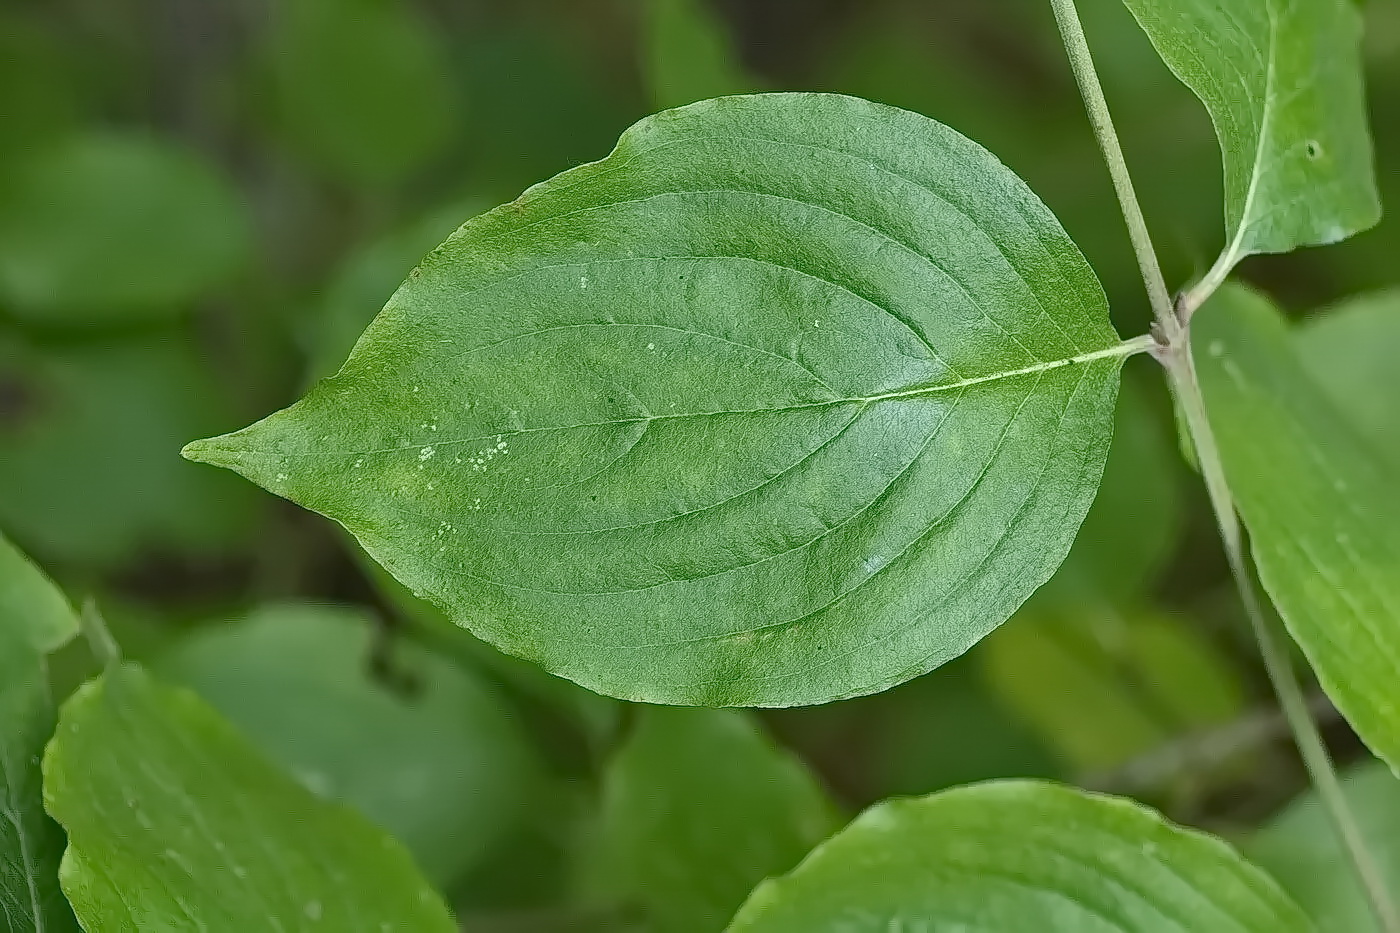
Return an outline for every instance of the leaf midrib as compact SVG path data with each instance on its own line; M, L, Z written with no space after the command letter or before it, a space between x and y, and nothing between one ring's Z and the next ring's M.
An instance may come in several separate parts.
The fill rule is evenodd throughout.
M954 382L923 385L876 395L843 397L793 405L762 408L671 413L562 425L551 425L532 428L510 428L468 437L433 439L424 443L365 449L343 450L318 449L305 451L276 450L276 455L289 458L358 457L454 446L480 441L535 434L673 420L738 415L772 414L819 409L850 404L868 405L880 402L932 396L942 393L1088 363L1104 359L1122 358L1148 349L1150 338L1135 338L1103 349L1019 368L962 379ZM226 442L238 437L238 433L205 441L196 441L185 447L185 454L192 459L218 463L208 456L220 452L258 452L257 449Z

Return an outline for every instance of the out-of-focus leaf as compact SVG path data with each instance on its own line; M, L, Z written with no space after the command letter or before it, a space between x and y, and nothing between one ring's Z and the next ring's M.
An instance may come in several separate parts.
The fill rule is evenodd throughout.
M0 818L0 931L7 933L65 933L78 927L60 889L57 872L65 841L61 830L44 813L41 789L40 756L55 726L55 714L43 656L76 633L77 622L62 593L29 560L0 535Z
M640 910L644 928L662 933L703 933L720 929L759 880L793 868L810 849L839 825L834 809L815 780L797 759L778 750L749 716L724 710L641 708L635 731L606 769L596 845L585 850L584 882L589 894L628 910Z
M408 678L406 695L397 694L370 675L371 621L354 611L304 605L264 607L242 622L201 628L152 663L153 673L190 687L241 730L252 743L318 795L350 804L405 843L430 879L446 887L478 863L506 831L516 827L533 792L542 789L540 769L522 731L503 704L466 671L411 644L396 644L391 659L395 671Z
M1400 766L1400 569L1400 501L1395 494L1395 471L1356 432L1298 360L1296 336L1267 299L1238 285L1220 291L1193 326L1193 348L1207 410L1229 484L1245 524L1261 581L1329 696L1371 749L1394 768Z
M69 641L78 632L78 620L68 599L42 571L0 532L0 628L23 633L24 639L36 652L47 653L56 650Z
M475 205L459 203L432 213L401 229L350 254L328 284L314 328L307 340L312 378L328 376L340 367L365 329L420 260L478 210Z
M77 89L67 66L70 62L66 49L48 29L26 17L13 15L11 5L0 16L0 161L0 176L13 169L12 160L22 153L41 148L71 129L77 121L80 108Z
M1224 273L1251 254L1285 252L1303 246L1335 242L1374 225L1380 216L1362 81L1359 14L1349 0L1124 0L1170 68L1203 101L1214 122L1224 156L1226 233L1228 242L1216 267Z
M877 697L852 702L870 704L851 726L855 734L837 746L832 756L872 782L864 799L923 794L953 786L1004 777L1060 777L1064 770L1045 744L985 682L980 657L994 638L979 644L967 655L939 669L935 675L920 678ZM857 744L862 737L869 745Z
M432 24L418 17L415 5L389 0L301 0L276 6L268 41L278 130L299 152L336 176L357 185L396 182L440 154L455 128L459 104L446 50Z
M63 889L85 929L116 933L141 933L152 930L334 930L349 933L383 933L387 930L456 931L446 909L401 846L350 808L323 801L271 765L230 724L190 692L163 686L128 664L83 687L62 709L58 730L44 760L44 792L47 809L69 833L61 874Z
M1309 933L1313 926L1272 880L1215 837L1169 824L1157 813L1127 799L1091 795L1058 785L1016 781L976 785L921 798L888 801L872 808L815 851L790 875L759 885L729 928L730 933L810 933L817 930L868 933L913 929L936 930L1036 931L1040 933L1161 933L1170 929L1223 933Z
M1326 808L1311 790L1293 802L1267 825L1255 833L1244 847L1249 858L1269 872L1316 921L1318 930L1369 933L1376 930L1374 916ZM1400 891L1400 782L1387 766L1375 762L1354 769L1342 778L1343 793L1366 842L1368 853L1391 891Z
M737 54L722 22L704 0L643 0L645 25L643 50L644 69L652 108L661 110L709 98L754 90L753 83L740 68Z
M1346 417L1359 434L1396 468L1400 470L1400 368L1396 358L1400 343L1400 291L1392 291L1354 299L1308 319L1296 334L1297 355L1312 378L1327 394L1338 412Z
M1164 391L1156 385L1152 394L1139 382L1125 378L1119 398L1113 439L1100 488L1064 564L1036 600L1051 599L1068 606L1083 606L1085 598L1125 605L1143 597L1178 542L1183 527L1177 455L1161 413L1153 404Z
M1006 702L1076 769L1091 771L1112 768L1181 734L1230 721L1241 713L1246 702L1240 675L1212 645L1180 620L1137 611L1126 616L1088 606L1076 614L1020 614L986 641L980 652L988 678Z
M28 321L71 325L128 321L174 314L237 271L250 249L250 225L243 203L211 165L173 144L137 135L102 134L72 137L29 154L7 174L0 193L0 294L13 314Z
M777 94L722 98L650 117L627 132L608 159L578 168L469 223L424 262L375 321L344 368L292 407L239 432L189 444L188 457L238 470L267 489L340 521L397 577L496 646L609 696L684 705L803 705L878 691L953 659L1006 619L1061 563L1102 476L1121 361L1133 348L1114 334L1098 280L1048 210L995 156L921 115L837 95Z
M115 566L157 551L206 556L224 552L247 536L262 509L255 495L179 461L178 446L190 435L231 417L226 391L183 336L174 334L99 344L76 344L42 348L0 335L0 491L0 522L30 550L52 563Z

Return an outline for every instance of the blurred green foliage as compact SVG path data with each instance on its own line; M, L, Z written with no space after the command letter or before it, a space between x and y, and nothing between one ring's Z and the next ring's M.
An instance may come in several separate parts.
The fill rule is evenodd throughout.
M1150 318L1116 204L1045 4L1036 0L820 0L518 0L304 0L283 4L173 0L8 0L0 8L0 527L72 592L111 604L117 633L170 678L191 684L278 762L400 835L466 922L518 924L510 929L609 928L625 919L626 871L593 889L618 891L619 904L573 903L576 862L618 793L660 801L674 776L647 770L647 754L680 762L725 731L769 729L814 769L844 809L987 777L1034 775L1105 782L1210 828L1252 827L1303 783L1238 620L1224 611L1229 587L1203 498L1176 457L1170 406L1144 359L1130 369L1105 486L1068 564L1022 614L967 658L887 694L827 707L773 712L691 731L654 714L593 696L483 647L384 577L328 522L296 512L229 475L181 461L180 444L244 424L335 369L413 264L468 217L575 163L604 157L622 129L651 110L719 93L764 89L838 90L921 111L987 145L1042 196L1086 253L1106 286L1120 333L1141 334ZM1222 244L1220 157L1207 119L1190 92L1172 78L1119 2L1085 3L1083 13L1140 193L1172 283L1202 272ZM1400 313L1394 294L1313 315L1301 330L1322 381L1357 418L1356 430L1394 460L1400 455L1394 340ZM1248 260L1240 270L1297 316L1396 284L1394 220L1337 247ZM1382 196L1400 205L1400 5L1368 3L1367 63ZM1243 716L1263 721L1228 767L1155 772L1146 786L1113 782L1161 744L1219 740ZM1338 724L1328 733L1340 758L1360 756L1356 740ZM88 658L58 659L65 683L94 668ZM613 826L620 840L667 828Z

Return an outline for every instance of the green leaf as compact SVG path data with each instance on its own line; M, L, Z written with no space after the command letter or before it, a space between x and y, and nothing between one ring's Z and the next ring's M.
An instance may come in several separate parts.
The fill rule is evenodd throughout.
M37 653L46 653L59 649L78 633L78 619L71 605L63 594L33 562L0 533L0 628L17 633Z
M464 226L396 293L340 372L291 408L232 435L189 445L187 457L237 469L264 487L342 522L396 576L488 641L598 691L623 698L692 705L796 705L870 693L917 676L958 655L1004 620L1062 561L1102 473L1122 357L1141 346L1118 342L1093 273L1048 210L993 156L947 128L918 115L832 94L775 94L712 100L643 120L607 159L572 170Z
M839 826L835 810L813 777L797 759L777 749L751 718L737 712L689 709L642 708L635 731L606 768L598 838L585 854L586 884L592 895L641 913L645 928L660 933L707 933L722 928L755 885L768 876L792 869L813 846Z
M1296 334L1297 353L1312 379L1326 392L1338 412L1345 416L1355 431L1393 466L1400 470L1400 378L1400 368L1396 365L1395 348L1400 346L1400 289L1357 298L1309 318Z
M1090 771L1113 768L1178 736L1232 720L1243 711L1244 698L1240 676L1214 646L1182 620L1137 611L1127 615L1081 606L1076 614L1064 609L1050 615L1023 613L988 639L979 653L991 682L997 686L999 694L1074 768Z
M250 222L236 194L208 163L170 143L135 135L106 134L74 137L30 154L6 182L4 213L0 213L0 295L21 320L70 324L117 322L170 315L185 310L188 302L233 275L250 252Z
M26 557L0 535L0 817L0 931L7 933L58 933L78 928L59 887L58 869L65 842L61 830L44 813L41 789L40 756L55 726L55 714L43 656L76 633L77 621L63 596Z
M347 807L323 802L264 760L232 726L190 692L161 686L134 665L126 665L85 686L64 705L57 733L44 758L45 805L70 834L61 874L63 889L86 929L129 932L164 929L385 931L390 930L455 931L444 906L397 843Z
M1366 933L1377 930L1374 915L1327 812L1315 793L1309 790L1252 837L1244 848L1250 858L1273 876L1315 920L1320 930ZM1375 762L1352 770L1342 778L1343 793L1363 835L1368 852L1391 891L1400 890L1400 782L1387 766Z
M809 856L792 874L760 885L729 927L730 933L812 933L819 930L858 933L910 929L948 931L975 930L1056 933L1158 933L1172 929L1218 933L1283 933L1313 930L1307 918L1269 878L1216 838L1167 823L1160 815L1129 800L1098 796L1050 784L1015 781L976 785L921 798L890 801L875 806Z
M1312 381L1297 357L1295 339L1281 315L1262 296L1232 285L1210 302L1221 307L1195 324L1193 347L1209 417L1229 483L1250 538L1250 545L1262 584L1332 700L1371 749L1394 767L1400 766L1400 707L1395 698L1400 680L1400 504L1394 493L1395 469L1381 460L1351 428L1348 419Z
M521 728L477 679L462 669L411 644L396 644L391 657L394 672L408 679L410 695L396 694L370 676L371 621L357 612L312 606L285 605L263 608L239 623L202 628L152 663L152 670L164 679L191 687L246 735L253 744L318 795L350 804L405 843L431 880L445 887L476 865L522 818L525 805L543 777Z
M1215 267L1221 278L1241 259L1252 254L1286 252L1302 246L1332 243L1373 226L1380 218L1361 71L1361 17L1350 0L1124 0L1168 66L1206 104L1223 151L1227 245Z
M753 82L744 75L724 23L703 0L643 0L645 36L643 65L651 102L657 109L672 107L707 98L751 90Z
M297 151L338 178L359 185L393 183L438 155L450 140L458 107L446 49L431 25L418 17L412 5L386 0L303 0L276 8L267 48L279 131Z
M210 429L232 417L231 390L201 360L196 345L181 334L162 333L117 341L107 340L43 347L0 335L0 437L0 490L23 490L22 494L0 495L0 523L44 561L65 566L119 567L144 554L177 552L194 558L226 553L248 538L263 509L243 483L231 482L182 462L171 453L193 432Z

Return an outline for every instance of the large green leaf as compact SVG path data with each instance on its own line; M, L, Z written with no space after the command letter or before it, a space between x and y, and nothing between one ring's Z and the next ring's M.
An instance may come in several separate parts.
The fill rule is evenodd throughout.
M1361 436L1396 468L1400 469L1400 381L1400 368L1396 365L1395 348L1400 346L1400 289L1357 298L1309 318L1296 334L1297 353L1313 379L1329 396L1336 409L1346 417Z
M190 692L161 686L133 665L118 667L83 688L63 706L58 731L44 758L45 805L70 834L61 874L64 891L86 929L129 933L170 929L242 930L451 931L457 929L436 894L419 876L408 854L389 837L347 807L323 802L262 758L232 726Z
M266 607L239 623L202 628L151 664L158 676L193 688L270 757L317 794L349 803L404 842L432 881L447 887L476 865L505 832L521 823L525 803L540 789L542 775L521 728L498 699L464 669L408 643L394 646L394 670L409 679L409 695L398 695L370 676L371 622L360 613L323 607L287 605Z
M1157 813L1128 800L1097 796L1054 785L1020 781L982 784L925 797L880 803L815 851L793 873L758 887L728 929L732 933L872 933L911 929L952 933L968 930L1062 933L1164 933L1168 931L1210 931L1216 933L1286 933L1313 929L1308 920L1271 879L1217 839L1167 823Z
M1252 860L1274 876L1315 920L1320 930L1371 933L1377 929L1373 911L1327 811L1315 793L1310 791L1296 800L1250 839L1244 849ZM1367 852L1391 891L1400 891L1400 782L1387 766L1372 762L1352 770L1342 778L1343 792L1366 841Z
M78 928L59 887L58 868L64 845L63 833L44 812L41 791L40 755L55 726L55 713L42 652L57 648L77 631L76 619L60 591L0 534L0 818L0 933L58 933Z
M247 256L251 241L249 219L236 194L212 166L177 146L140 136L105 134L71 137L29 154L6 173L0 217L0 295L17 316L34 321L84 324L168 315L185 309L190 300L227 279Z
M947 128L918 115L836 95L778 94L716 99L651 117L628 131L608 159L572 170L466 225L419 266L366 333L344 368L296 405L238 433L188 446L188 457L235 468L268 489L341 521L394 574L490 642L601 692L629 699L700 705L793 705L873 692L926 672L962 652L1006 618L1062 561L1102 473L1122 357L1140 345L1118 342L1093 273L1047 209L993 156Z
M606 769L598 837L586 852L584 882L592 895L641 914L646 929L663 933L709 933L722 927L757 883L769 876L792 869L813 846L839 826L835 811L816 781L798 760L778 750L748 716L732 711L644 708L634 733Z
M1394 767L1400 765L1400 557L1400 503L1395 494L1395 470L1366 445L1311 379L1297 358L1294 339L1281 315L1260 295L1232 285L1210 302L1222 307L1196 324L1193 345L1207 409L1229 482L1247 530L1261 581L1333 701L1372 750Z
M1216 267L1222 273L1250 254L1284 252L1303 246L1335 242L1374 225L1380 217L1362 81L1359 13L1351 0L1124 0L1172 71L1202 100L1211 116L1223 151L1227 245Z

